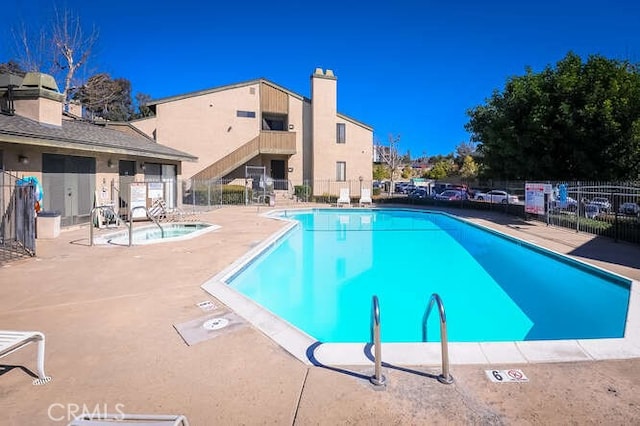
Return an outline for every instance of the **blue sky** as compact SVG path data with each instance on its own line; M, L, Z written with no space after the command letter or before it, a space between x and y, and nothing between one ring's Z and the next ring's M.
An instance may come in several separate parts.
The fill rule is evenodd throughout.
M99 36L88 72L108 72L113 78L122 77L131 80L133 93L143 92L157 98L264 77L306 97L310 95L310 75L316 67L333 69L338 79L338 110L374 127L374 138L386 143L389 134L401 134L400 151L410 150L413 156L451 153L460 142L470 140L463 126L468 120L465 110L483 103L495 89L502 89L508 76L523 74L527 65L538 71L562 58L570 49L584 58L591 53L640 63L640 1L540 1L535 2L469 1L316 2L304 1L181 1L113 0L105 3L69 0L55 3L59 9L66 7L79 14L84 25L99 28ZM5 4L3 22L25 23L34 27L45 24L53 8L54 1L9 0ZM0 63L15 56L15 44L8 30L0 33Z

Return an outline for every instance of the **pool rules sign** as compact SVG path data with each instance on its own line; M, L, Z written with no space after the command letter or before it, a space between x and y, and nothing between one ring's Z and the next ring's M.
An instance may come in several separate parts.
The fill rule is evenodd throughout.
M550 184L526 182L525 185L525 212L533 214L542 215L546 214L545 203L545 194L552 194L552 188Z
M490 381L494 382L503 383L524 382L528 382L529 380L521 369L510 369L508 370L485 370L485 372Z

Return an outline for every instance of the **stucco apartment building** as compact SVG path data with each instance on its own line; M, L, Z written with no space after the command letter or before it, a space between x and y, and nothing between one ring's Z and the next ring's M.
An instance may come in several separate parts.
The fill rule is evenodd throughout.
M196 157L188 153L159 144L128 123L90 122L72 114L63 112L63 96L60 92L53 77L40 73L28 73L24 76L9 74L0 74L0 183L2 187L0 207L5 208L12 192L13 178L34 177L42 184L44 194L41 207L45 210L59 212L63 226L90 221L90 210L98 204L111 203L119 207L120 213L126 214L129 207L129 189L132 182L153 182L170 204L175 204L178 198L177 191L183 161L195 161Z
M312 184L315 196L327 191L326 181L338 182L332 190L359 181L370 185L372 173L373 128L337 111L337 78L332 71L317 68L311 76L311 98L304 97L266 79L258 79L155 100L147 104L156 115L130 123L163 145L188 152L198 157L198 162L183 164L183 178L204 181L209 180L242 178L246 176L246 166L263 166L267 176L289 185Z

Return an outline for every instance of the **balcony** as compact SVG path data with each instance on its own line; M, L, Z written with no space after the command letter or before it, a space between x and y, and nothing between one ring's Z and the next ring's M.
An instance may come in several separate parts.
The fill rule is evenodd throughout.
M291 155L296 154L296 132L261 130L259 136L259 154L278 154Z

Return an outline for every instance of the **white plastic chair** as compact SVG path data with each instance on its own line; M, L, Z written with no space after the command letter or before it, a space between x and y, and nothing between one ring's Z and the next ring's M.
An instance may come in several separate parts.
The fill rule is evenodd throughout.
M189 426L187 418L182 415L156 415L134 414L85 414L77 417L66 426Z
M0 358L8 355L24 347L33 342L38 342L38 347L37 364L38 378L33 381L33 385L40 385L45 384L51 380L51 377L46 376L44 369L45 343L45 337L43 333L34 331L24 331L0 330Z
M363 206L366 204L370 206L372 204L371 191L370 189L366 188L365 188L361 190L361 196L359 202L359 206Z
M348 188L341 188L340 191L340 195L336 204L338 208L342 205L350 206L351 204L350 196Z

